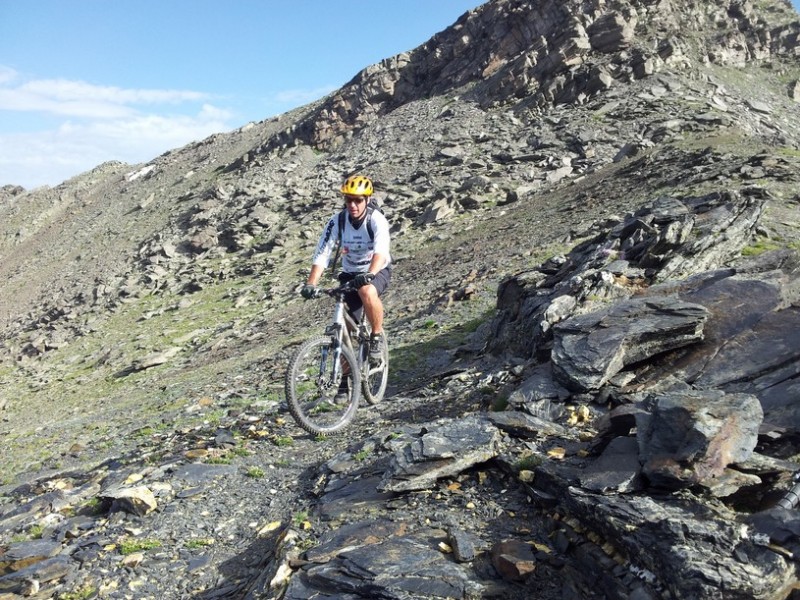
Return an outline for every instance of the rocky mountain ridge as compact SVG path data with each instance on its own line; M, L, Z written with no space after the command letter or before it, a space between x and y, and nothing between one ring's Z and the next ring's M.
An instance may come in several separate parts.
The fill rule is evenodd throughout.
M469 13L418 49L367 68L334 95L287 114L166 153L141 166L108 163L50 190L0 190L0 298L3 464L0 509L0 596L181 598L442 597L784 598L795 583L795 515L772 508L793 483L796 449L798 168L800 159L798 18L787 2L531 2L495 0ZM335 192L344 173L370 173L393 227L397 271L388 300L392 366L391 399L362 416L347 439L310 440L288 421L279 392L287 353L326 318L327 306L303 303L296 295L320 227L339 203Z

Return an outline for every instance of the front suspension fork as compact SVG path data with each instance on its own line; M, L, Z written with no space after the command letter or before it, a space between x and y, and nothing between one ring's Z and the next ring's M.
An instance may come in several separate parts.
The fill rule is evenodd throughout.
M331 345L323 348L320 367L320 382L322 385L325 381L325 373L327 362L328 354L333 351L332 369L329 381L331 385L338 380L342 369L341 363L342 347L342 338L341 325L337 323L333 323L326 328L325 334L331 336Z

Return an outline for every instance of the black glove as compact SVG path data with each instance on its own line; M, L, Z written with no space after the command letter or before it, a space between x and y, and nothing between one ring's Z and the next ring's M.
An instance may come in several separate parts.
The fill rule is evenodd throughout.
M369 284L374 280L375 276L372 272L365 272L363 273L358 273L353 280L353 284L357 289Z
M318 294L316 286L309 284L305 284L302 288L300 293L302 297L306 299L310 299L314 298Z

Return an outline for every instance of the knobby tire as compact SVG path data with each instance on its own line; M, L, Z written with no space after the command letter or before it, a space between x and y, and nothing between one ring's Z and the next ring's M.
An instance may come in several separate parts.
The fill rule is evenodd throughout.
M286 377L285 390L289 410L299 425L306 431L314 435L327 435L339 432L352 422L359 404L361 393L361 383L358 362L352 350L346 347L341 347L341 358L344 369L339 368L341 377L347 378L350 392L347 401L337 405L334 400L339 388L340 380L333 380L331 376L333 368L332 338L321 337L309 340L300 346L291 359ZM349 372L341 374L342 369Z
M371 405L375 405L382 401L388 382L388 375L389 355L386 335L384 331L382 334L382 361L380 365L373 366L369 364L368 347L365 343L361 347L362 356L360 356L362 364L361 381L362 379L362 393L366 401Z

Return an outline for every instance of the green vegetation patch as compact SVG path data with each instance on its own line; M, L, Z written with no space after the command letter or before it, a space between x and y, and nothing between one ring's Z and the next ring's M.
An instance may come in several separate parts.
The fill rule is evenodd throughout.
M245 475L251 478L263 478L265 475L265 471L261 468L257 466L251 466L246 470Z
M214 540L209 538L195 538L189 540L184 544L187 549L197 549L204 548L210 546L214 544Z
M370 455L369 451L365 449L362 449L353 455L354 460L359 461L363 461L367 459Z
M778 249L785 246L784 245L767 238L758 238L750 244L742 249L741 254L744 256L757 256L766 252Z
M59 600L87 600L96 597L97 593L97 589L92 586L87 586L77 590L68 592L61 592L55 597Z
M163 545L159 540L152 538L135 539L131 538L126 538L121 541L119 545L120 554L129 555L138 552L147 551L153 549L159 548Z

